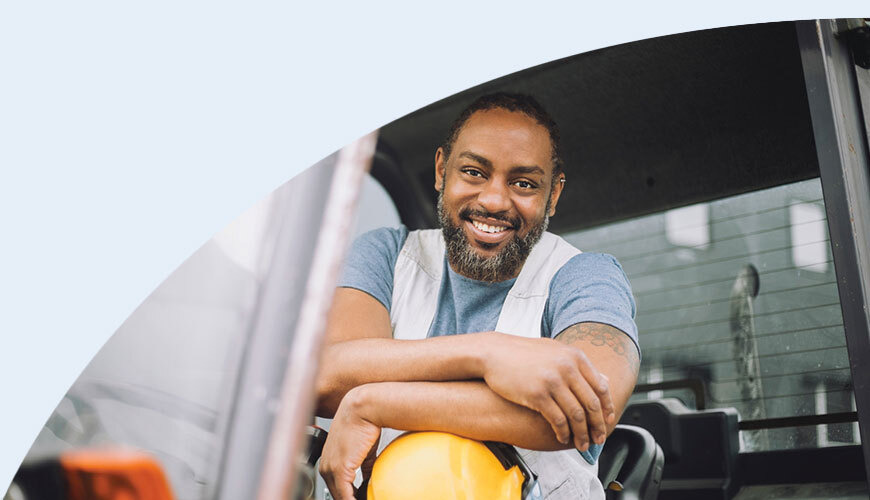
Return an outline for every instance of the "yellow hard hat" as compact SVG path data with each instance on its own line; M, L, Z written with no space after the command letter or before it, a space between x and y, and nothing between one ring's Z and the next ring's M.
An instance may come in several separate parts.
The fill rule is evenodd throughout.
M525 465L512 447L499 443L484 443L441 432L414 432L404 434L396 439L385 448L375 461L367 490L367 500L522 500L538 496L528 494L532 489L539 493L535 476Z

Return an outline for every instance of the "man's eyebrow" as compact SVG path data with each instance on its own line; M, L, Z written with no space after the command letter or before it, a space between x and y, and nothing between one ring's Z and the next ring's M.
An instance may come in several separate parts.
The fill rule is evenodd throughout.
M516 166L511 168L511 174L537 174L544 175L545 173L544 169L536 165L529 166ZM492 168L492 162L484 156L468 151L463 151L457 156L468 158L488 168Z
M536 165L530 166L518 166L511 168L511 173L518 174L537 174L544 175L545 173L544 169Z
M490 168L492 167L492 162L488 159L482 156L472 152L468 151L464 151L457 156L462 157L466 157L475 161L485 167Z

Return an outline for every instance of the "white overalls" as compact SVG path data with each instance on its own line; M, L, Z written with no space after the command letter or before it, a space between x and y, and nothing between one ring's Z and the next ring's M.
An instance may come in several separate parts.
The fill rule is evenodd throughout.
M425 339L435 317L444 264L445 244L440 230L410 231L399 254L395 267L390 316L394 339ZM580 252L561 238L551 233L544 233L529 255L516 281L506 297L495 330L499 332L534 338L541 337L541 324L552 278L563 265ZM538 474L545 500L575 500L581 498L604 498L603 490L597 478L597 465L591 466L574 450L555 452L541 452L518 449L530 468ZM391 429L384 429L381 449L400 433Z

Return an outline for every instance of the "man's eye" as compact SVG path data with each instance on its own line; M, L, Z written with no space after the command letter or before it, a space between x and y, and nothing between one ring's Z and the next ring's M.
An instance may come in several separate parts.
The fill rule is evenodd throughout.
M528 181L524 180L520 180L515 182L516 186L522 189L532 189L536 187L534 184Z
M473 177L481 177L482 173L479 171L475 169L469 168L467 168L462 170L464 173Z

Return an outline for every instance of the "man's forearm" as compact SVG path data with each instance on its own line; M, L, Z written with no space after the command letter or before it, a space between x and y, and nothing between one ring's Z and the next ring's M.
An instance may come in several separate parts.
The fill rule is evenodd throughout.
M318 384L318 415L332 417L347 392L364 384L386 382L438 382L483 379L481 386L491 391L501 401L512 403L549 423L555 436L565 443L572 437L577 448L582 449L591 441L601 443L617 421L636 379L636 369L607 343L598 342L598 336L606 334L613 337L613 342L627 342L632 351L626 351L636 358L632 341L616 328L592 323L580 323L559 334L559 340L538 338L533 339L491 332L434 338L416 341L399 341L383 338L346 341L332 344L323 362ZM471 415L493 412L485 404ZM609 392L610 384L618 396L615 406ZM441 400L448 401L453 398L442 394ZM417 398L422 395L414 393L408 397Z
M528 449L543 450L566 449L572 447L573 442L562 443L558 441L549 423L538 413L504 399L490 389L485 383L476 381L458 382L389 382L369 384L358 387L349 392L342 406L375 425L409 431L443 431L477 440L500 441Z
M414 341L379 338L367 338L334 343L325 348L318 380L318 416L331 417L346 393L353 388L364 384L380 382L443 381L465 380L483 377L482 364L480 353L486 352L486 345L496 340L493 333L475 333L463 335L438 337Z

